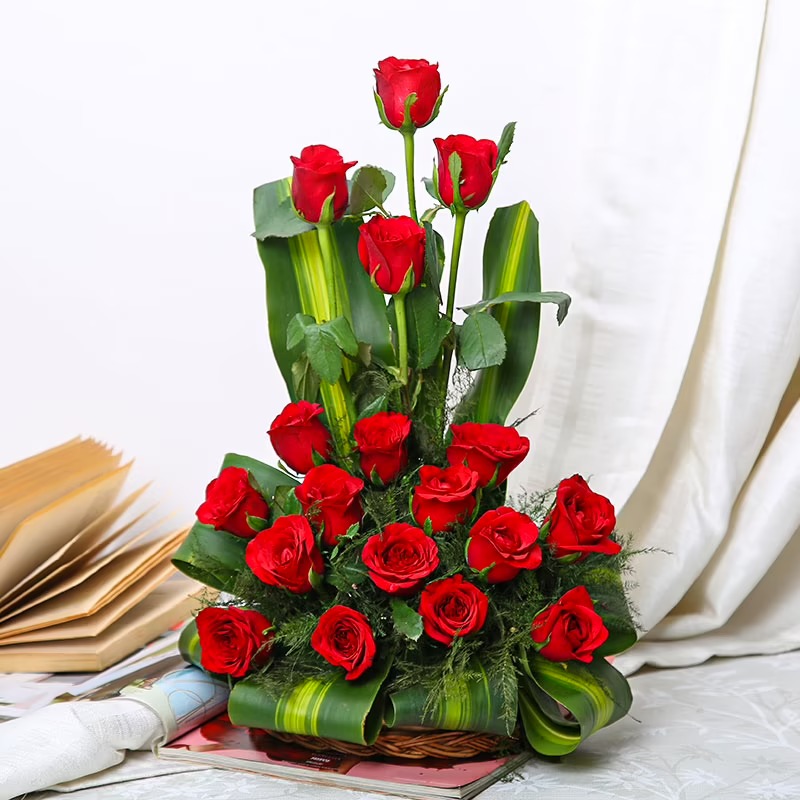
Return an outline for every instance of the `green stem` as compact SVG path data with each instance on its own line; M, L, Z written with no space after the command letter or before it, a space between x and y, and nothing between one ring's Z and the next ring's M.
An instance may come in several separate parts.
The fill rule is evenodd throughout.
M405 301L405 294L399 294L394 297L395 314L397 322L397 335L398 341L400 381L403 386L406 386L408 382L408 362L407 331Z
M414 171L414 129L402 132L405 148L405 161L407 185L410 215L417 223L418 221L415 192Z
M446 311L447 316L452 320L453 319L458 269L467 211L458 209L455 213L455 226L450 266L447 304ZM440 435L444 437L444 408L446 401L453 350L452 344L448 344L446 339L443 354L442 369L440 375L442 388L440 405L441 417L439 421Z
M318 238L322 257L326 286L330 304L331 319L335 319L342 315L342 298L337 290L334 261L334 247L331 229L329 224L318 223L317 228Z

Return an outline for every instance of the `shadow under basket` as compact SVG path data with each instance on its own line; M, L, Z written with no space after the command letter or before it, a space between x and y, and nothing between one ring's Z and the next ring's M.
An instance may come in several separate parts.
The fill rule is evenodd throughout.
M503 752L518 751L521 743L515 738L476 732L446 731L394 730L383 730L374 745L360 745L337 740L310 736L289 734L270 731L271 736L281 741L295 743L314 751L330 751L364 757L377 755L408 759L434 758L460 760Z

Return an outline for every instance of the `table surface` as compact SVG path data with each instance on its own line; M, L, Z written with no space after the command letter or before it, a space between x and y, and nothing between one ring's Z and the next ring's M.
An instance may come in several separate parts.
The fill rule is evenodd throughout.
M800 797L800 651L776 655L714 660L699 666L681 669L642 671L630 679L635 699L630 716L586 741L577 752L559 763L532 758L523 770L481 793L480 800L505 800L513 797L528 798L606 800L613 798L644 800L794 800ZM235 771L204 769L153 776L154 771L181 768L146 753L136 753L99 780L150 775L139 779L81 789L66 796L53 792L32 793L25 800L173 800L278 800L370 800L375 794L311 786Z

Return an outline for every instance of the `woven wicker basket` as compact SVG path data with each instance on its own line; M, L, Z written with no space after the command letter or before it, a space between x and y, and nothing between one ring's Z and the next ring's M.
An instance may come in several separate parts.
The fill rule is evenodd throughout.
M279 740L299 744L308 749L318 751L332 751L357 756L379 755L407 759L436 758L461 760L487 754L518 749L520 743L516 738L473 732L401 730L384 730L372 747L330 739L281 733L270 731L270 735Z

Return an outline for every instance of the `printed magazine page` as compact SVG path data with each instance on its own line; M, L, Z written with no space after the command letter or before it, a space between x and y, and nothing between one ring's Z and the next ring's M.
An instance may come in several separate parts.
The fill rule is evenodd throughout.
M468 800L493 783L503 778L528 760L529 754L525 753L496 758L479 758L458 763L435 759L406 760L381 757L366 758L331 752L315 752L296 744L282 742L263 731L233 726L226 715L222 714L159 749L159 756L217 767L249 771L286 779L360 790L366 790L424 800L431 798L453 798Z

